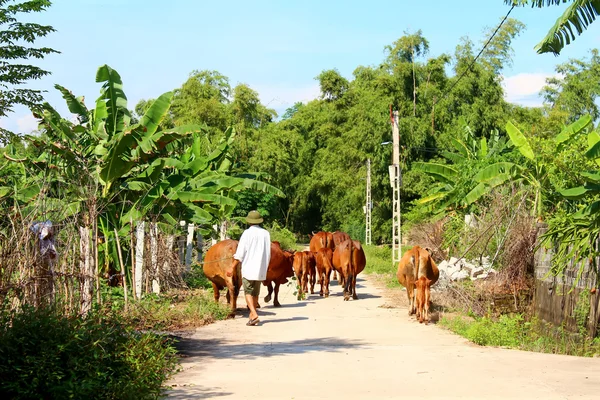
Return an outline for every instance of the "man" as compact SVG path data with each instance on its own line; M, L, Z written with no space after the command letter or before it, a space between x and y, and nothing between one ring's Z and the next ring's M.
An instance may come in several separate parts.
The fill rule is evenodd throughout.
M241 263L242 279L246 302L250 311L249 320L246 325L251 326L257 325L259 321L258 315L256 310L258 303L258 298L262 281L266 279L267 268L270 260L270 250L271 244L269 232L259 226L264 220L257 211L250 211L245 219L250 226L242 234L238 244L237 250L233 257L232 264L226 276L232 276L234 270Z

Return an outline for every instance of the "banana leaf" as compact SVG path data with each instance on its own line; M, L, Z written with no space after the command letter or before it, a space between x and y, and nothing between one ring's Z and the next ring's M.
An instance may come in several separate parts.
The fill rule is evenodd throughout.
M531 160L535 160L535 156L531 147L527 139L520 130L509 121L506 126L507 132L513 144L519 151L523 156Z

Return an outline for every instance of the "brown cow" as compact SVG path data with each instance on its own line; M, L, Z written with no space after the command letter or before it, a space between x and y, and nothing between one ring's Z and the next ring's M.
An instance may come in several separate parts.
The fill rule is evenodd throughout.
M339 231L335 231L337 232L332 233L332 238L334 243L333 247L334 251L336 247L343 242L347 240L352 239L351 238L347 233Z
M317 274L316 273L316 261L315 254L309 251L303 251L306 255L307 270L309 275L310 289L311 294L314 294L314 289L316 281Z
M220 290L226 287L228 288L227 297L227 301L231 306L231 311L230 316L235 314L237 306L236 304L242 282L241 271L241 267L236 268L233 272L232 277L227 277L226 272L231 266L233 257L238 245L238 241L234 240L224 240L213 245L207 252L204 258L203 268L204 274L212 283L215 301L219 302Z
M318 281L321 287L320 296L329 297L329 286L331 273L333 269L333 251L329 248L320 248L315 254L317 275L318 277Z
M333 263L334 267L340 274L340 284L343 286L344 300L348 301L351 295L353 299L358 299L356 292L356 278L358 274L364 270L366 263L366 256L359 241L355 241L348 239L337 246L333 254Z
M266 278L263 284L268 288L268 293L264 300L267 304L271 299L271 297L274 291L274 307L280 307L281 305L278 300L278 296L280 285L288 282L288 278L294 276L294 271L292 266L293 260L293 253L282 250L278 242L271 242L271 256ZM274 283L274 289L273 287L272 283Z
M429 321L430 295L430 288L432 281L424 276L421 276L416 282L416 316L421 324L425 319L426 323Z
M309 246L311 252L316 253L319 249L324 248L329 248L333 250L334 246L332 233L321 231L312 236Z
M310 280L311 294L314 294L314 286L316 281L315 260L314 256L310 251L294 252L293 261L293 268L297 278L299 287L298 292L297 299L301 300L304 294L308 292L308 285Z
M331 248L334 250L341 243L347 240L351 239L351 238L347 233L340 231L336 231L332 233L333 246ZM337 281L337 277L335 269L334 272L333 279Z
M414 246L411 250L407 251L400 261L398 266L397 275L398 282L404 286L406 290L409 302L409 308L408 312L410 316L416 312L415 297L414 293L416 282L419 278L424 277L431 281L430 285L438 281L439 275L439 271L436 264L431 257L428 251L418 246ZM421 296L426 296L423 292Z

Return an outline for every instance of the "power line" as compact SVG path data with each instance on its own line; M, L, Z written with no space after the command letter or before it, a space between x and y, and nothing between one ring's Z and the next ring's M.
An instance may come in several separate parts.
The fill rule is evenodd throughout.
M440 101L445 99L447 96L466 74L468 72L469 72L474 64L481 55L507 19L515 7L514 3L512 6L491 36L489 38L480 51L467 68L463 72L450 88L441 96ZM437 102L434 99L434 107Z

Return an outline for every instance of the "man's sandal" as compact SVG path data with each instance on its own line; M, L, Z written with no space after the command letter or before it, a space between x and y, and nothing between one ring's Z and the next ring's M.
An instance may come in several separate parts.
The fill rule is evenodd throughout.
M254 319L249 319L249 320L246 325L249 326L254 326L258 324L260 322L258 317Z

